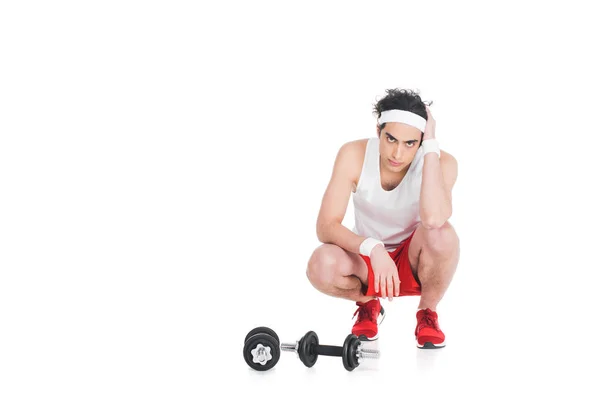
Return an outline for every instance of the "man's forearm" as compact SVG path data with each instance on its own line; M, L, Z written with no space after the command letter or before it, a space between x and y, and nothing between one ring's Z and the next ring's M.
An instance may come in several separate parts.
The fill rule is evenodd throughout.
M422 176L422 180L420 198L420 217L423 224L426 228L436 228L442 226L450 217L452 212L451 207L451 200L447 192L444 187L443 177L439 158L437 154L433 152L425 155Z
M334 244L350 252L359 254L361 244L365 238L356 234L343 225L337 222L334 222L318 227L317 232L318 239L323 243L327 243Z

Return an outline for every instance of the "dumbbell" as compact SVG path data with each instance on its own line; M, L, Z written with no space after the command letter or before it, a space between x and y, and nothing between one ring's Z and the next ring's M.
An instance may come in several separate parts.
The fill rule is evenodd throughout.
M358 367L362 359L369 358L375 359L379 358L379 350L364 349L362 343L358 337L352 334L348 335L345 340L343 346L338 346L320 345L317 334L313 331L309 331L299 340L295 343L281 343L281 351L296 352L300 359L306 367L312 367L316 362L319 355L328 356L341 357L346 370L351 371Z
M310 368L315 364L319 355L341 357L345 368L349 371L354 370L364 358L379 358L379 350L363 349L362 343L358 337L351 334L347 336L343 346L334 346L320 345L318 337L314 331L310 331L294 344L288 343L280 344L279 337L272 329L265 327L259 327L251 330L246 336L243 352L246 363L255 370L264 371L271 369L278 363L280 356L280 351L296 352L303 364Z

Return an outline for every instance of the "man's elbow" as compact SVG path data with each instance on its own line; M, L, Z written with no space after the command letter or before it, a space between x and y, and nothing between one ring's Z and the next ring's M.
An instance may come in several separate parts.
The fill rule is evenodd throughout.
M430 219L431 220L425 220L421 222L421 224L425 229L429 230L438 229L442 227L446 221Z
M318 240L322 243L326 243L328 235L327 234L329 229L330 223L326 222L324 222L318 221L316 227L316 232Z
M436 215L426 216L421 221L422 226L426 229L438 229L442 227L448 220L452 216L452 212L450 209L447 213L441 214L437 216Z
M335 236L335 230L337 226L341 225L340 221L336 219L326 219L328 220L318 221L317 224L317 236L318 240L322 243L331 243L333 236Z

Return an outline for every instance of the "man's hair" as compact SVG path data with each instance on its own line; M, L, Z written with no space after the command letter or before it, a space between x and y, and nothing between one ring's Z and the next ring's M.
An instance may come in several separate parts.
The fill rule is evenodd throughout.
M425 105L420 96L418 91L414 91L409 89L399 89L387 89L385 97L376 102L374 106L373 113L378 119L380 117L382 112L395 109L407 111L417 114L427 120L427 113ZM386 126L384 122L379 128L382 129ZM431 101L426 105L432 105Z

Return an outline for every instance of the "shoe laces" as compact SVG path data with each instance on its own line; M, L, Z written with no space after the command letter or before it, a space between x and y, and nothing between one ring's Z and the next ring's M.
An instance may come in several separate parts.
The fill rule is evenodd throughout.
M425 309L421 316L419 320L418 326L422 327L421 328L425 327L429 327L435 329L436 331L440 331L439 326L436 318L433 313L430 309Z
M374 315L374 306L360 305L355 312L353 316L354 318L358 313L358 316L357 321L361 321L367 319L372 321L376 321L376 319Z

